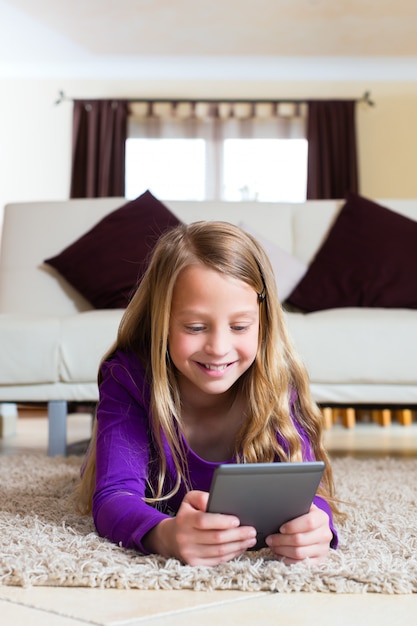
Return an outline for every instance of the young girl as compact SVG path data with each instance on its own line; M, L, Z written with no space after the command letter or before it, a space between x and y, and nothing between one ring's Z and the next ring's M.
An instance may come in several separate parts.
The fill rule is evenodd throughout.
M291 346L279 301L273 272L267 256L257 241L239 228L224 222L200 222L180 226L160 237L146 273L122 319L116 342L103 361L99 373L99 400L93 437L83 472L80 505L84 511L92 511L98 534L126 547L176 558L190 565L213 565L234 559L255 545L256 529L239 525L237 517L206 512L209 489L215 467L221 463L240 463L325 460L326 469L320 490L308 513L283 525L267 542L274 556L290 564L307 558L319 563L338 542L332 519L333 482L331 468L321 441L322 417L311 398L307 374Z

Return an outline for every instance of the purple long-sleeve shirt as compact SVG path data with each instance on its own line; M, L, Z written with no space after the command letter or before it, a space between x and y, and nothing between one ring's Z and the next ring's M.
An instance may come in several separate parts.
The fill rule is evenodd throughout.
M150 390L143 366L136 355L119 351L101 367L100 397L97 412L97 461L96 484L93 500L93 518L98 533L115 543L147 553L143 543L144 536L161 521L177 512L186 492L184 483L176 494L167 501L154 506L144 502L143 497L151 495L148 482L157 470L157 452L152 443L150 416ZM219 464L204 460L192 451L184 440L192 489L209 491L214 471ZM337 535L333 525L330 506L323 498L316 496L313 502L328 514L330 527L333 533L332 548L337 547ZM176 472L171 452L165 443L167 466L166 486L175 485ZM303 456L306 461L313 460L313 453L305 432L297 425L303 444ZM234 462L230 459L223 462Z

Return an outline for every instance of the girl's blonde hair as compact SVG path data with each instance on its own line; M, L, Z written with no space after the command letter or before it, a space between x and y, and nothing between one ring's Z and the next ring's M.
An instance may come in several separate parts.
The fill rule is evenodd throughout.
M302 461L303 453L300 435L290 415L290 395L296 390L295 417L308 436L315 458L327 462L321 490L336 512L331 466L322 442L323 421L321 412L311 397L307 372L292 345L287 332L283 311L279 302L276 283L271 264L264 250L256 240L236 226L225 222L205 221L177 227L161 236L153 252L148 268L122 318L115 343L103 359L108 357L117 349L136 353L145 366L151 386L151 413L152 431L159 461L159 473L158 484L154 486L152 502L167 498L177 491L182 479L188 485L187 465L182 443L181 405L175 369L169 358L168 337L171 306L174 286L181 271L191 264L200 264L244 282L258 292L260 321L258 351L254 362L236 384L247 401L247 417L235 441L235 454L238 462L272 462L277 456L283 461ZM95 483L95 453L96 429L95 425L79 491L79 508L84 512L90 512ZM178 475L177 484L168 495L163 490L166 466L162 443L163 433L172 452ZM277 439L278 432L286 443L284 448Z

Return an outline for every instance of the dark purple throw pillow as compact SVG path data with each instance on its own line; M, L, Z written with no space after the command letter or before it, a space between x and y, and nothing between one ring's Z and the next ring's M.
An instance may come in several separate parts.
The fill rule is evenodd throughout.
M356 194L348 192L346 201L322 245L316 254L307 272L288 298L289 303L307 312L333 308L350 307L417 308L417 222Z
M44 261L54 268L97 309L125 308L146 268L150 254L157 240L162 233L180 224L180 220L163 204L147 191L139 197L107 215L85 234L57 255Z

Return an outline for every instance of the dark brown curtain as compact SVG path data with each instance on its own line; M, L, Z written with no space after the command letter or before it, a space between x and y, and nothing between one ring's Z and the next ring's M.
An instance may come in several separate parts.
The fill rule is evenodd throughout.
M125 144L127 132L127 124L128 106L125 100L74 100L73 116L72 168L70 194L70 198L120 196L124 196L125 188Z
M308 101L308 117L307 128L308 152L307 199L335 199L344 198L347 191L358 192L357 152L356 147L355 108L357 101L343 100L320 100L318 101Z

